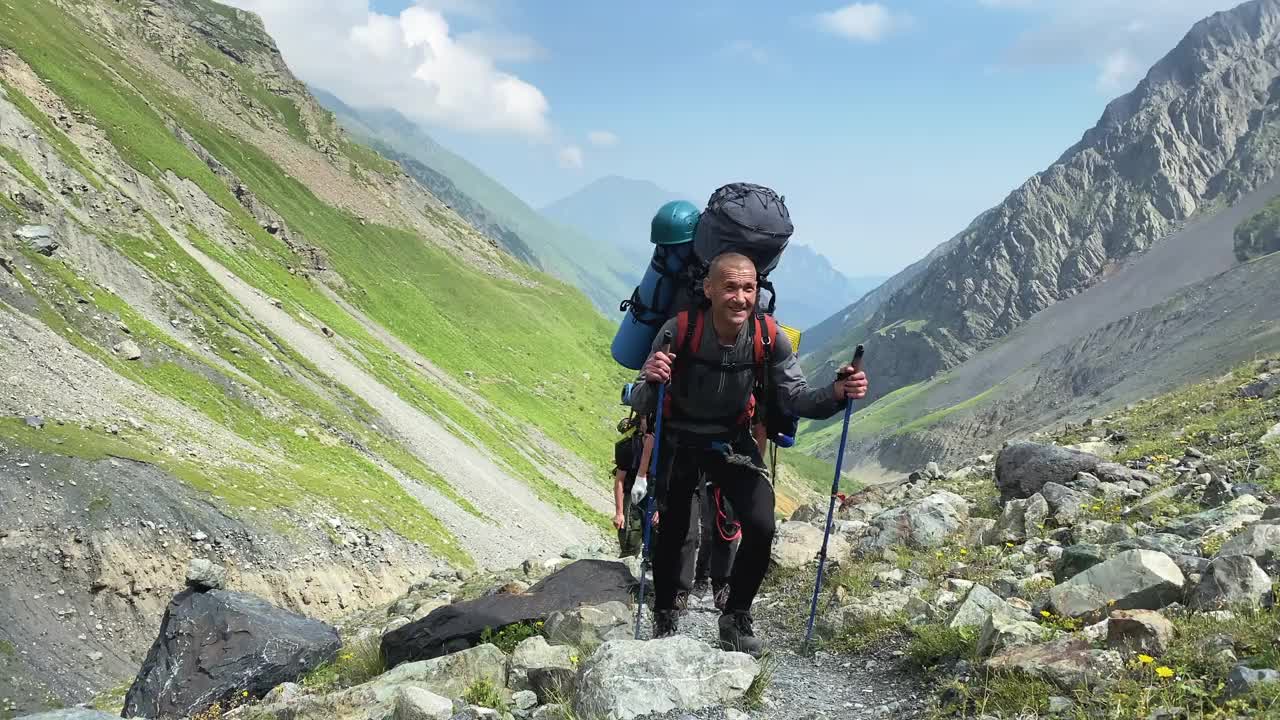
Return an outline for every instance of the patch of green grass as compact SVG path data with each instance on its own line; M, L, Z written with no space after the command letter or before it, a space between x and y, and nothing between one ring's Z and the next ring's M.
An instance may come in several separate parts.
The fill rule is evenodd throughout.
M33 187L42 192L48 193L48 187L42 178L38 176L35 172L20 154L15 150L7 146L0 145L0 155L6 162L23 176Z
M772 681L778 661L776 656L772 652L766 651L760 657L758 663L759 670L744 694L743 699L743 706L750 711L763 709L764 705L765 695Z
M101 182L73 141L64 133L22 93L1 78L0 87L4 92L6 100L13 104L41 133L45 140L51 144L62 160L82 175L93 186L100 191L104 188ZM0 7L0 16L8 23L5 7ZM5 31L0 27L0 34Z
M1016 675L988 673L978 684L966 686L960 683L949 683L941 696L948 701L944 706L934 708L931 712L932 718L948 718L952 717L969 718L989 717L1016 718L1040 718L1046 716L1050 697L1063 694L1055 686L1043 680Z
M893 638L897 637L906 631L908 619L904 614L900 613L887 617L879 617L863 620L854 620L846 623L836 637L824 644L824 649L850 654L859 654L876 647Z
M17 654L17 650L13 643L7 640L0 640L0 655L9 658L14 658Z
M507 703L502 688L494 685L492 681L487 678L482 678L469 685L462 694L461 698L466 704L497 710L502 713L507 711Z
M92 708L103 712L120 713L124 706L127 694L132 685L132 680L126 680L118 685L98 693L89 703Z
M493 644L505 653L510 654L522 641L540 634L540 623L530 622L521 622L504 626L496 631L490 627L486 627L482 633L480 640L481 644Z
M385 661L381 653L379 636L374 635L346 642L332 661L324 663L306 675L300 683L306 688L320 693L329 693L362 684L374 679L386 671Z
M906 649L907 659L918 668L927 669L952 660L969 657L975 654L978 629L971 627L952 628L940 623L911 627L910 632L912 637Z

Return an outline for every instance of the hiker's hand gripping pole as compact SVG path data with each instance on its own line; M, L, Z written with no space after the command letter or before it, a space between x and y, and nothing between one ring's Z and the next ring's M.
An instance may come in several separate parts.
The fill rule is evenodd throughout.
M803 647L807 648L811 640L812 633L827 554L829 536L831 531L835 504L839 491L839 485L853 403L851 399L846 399L842 433L835 462L835 470L824 533L823 541L819 555L819 562L814 590L811 603L811 610L808 620ZM861 371L864 351L863 345L859 344L856 348L851 364L854 373Z
M667 384L663 382L658 384L658 389L650 464L648 469L649 483L646 492L643 519L643 537L638 599L634 636L637 641L640 637L641 623L644 607L645 583L645 575L650 566L652 517L655 509L655 500L654 489L657 484L660 445L662 434L662 425ZM672 333L668 331L663 335L662 352L667 355L671 353Z

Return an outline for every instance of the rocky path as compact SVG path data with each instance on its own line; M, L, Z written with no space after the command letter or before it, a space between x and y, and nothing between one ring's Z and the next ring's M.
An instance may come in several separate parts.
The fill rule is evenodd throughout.
M791 720L907 718L923 717L927 695L925 678L901 668L899 643L891 641L865 654L849 655L820 651L813 655L798 653L804 633L804 622L785 622L776 610L778 597L762 594L757 599L756 633L768 643L772 650L766 663L771 669L772 677L764 696L763 707L744 714L730 710L710 708L694 712L676 711L658 716L653 720L731 720L745 717L761 720ZM688 612L680 621L680 632L715 646L718 640L717 622L719 615L709 594L704 598L691 598ZM651 629L646 623L641 632L646 638Z

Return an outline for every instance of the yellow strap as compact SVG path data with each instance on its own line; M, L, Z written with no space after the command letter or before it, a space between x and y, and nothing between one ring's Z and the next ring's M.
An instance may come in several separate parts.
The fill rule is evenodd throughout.
M793 352L798 353L801 337L801 332L794 328L785 325L781 323L777 323L778 328L787 336L791 344Z

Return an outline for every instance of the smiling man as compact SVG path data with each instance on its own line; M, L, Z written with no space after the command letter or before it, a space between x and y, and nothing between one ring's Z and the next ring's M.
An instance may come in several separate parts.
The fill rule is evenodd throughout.
M632 406L643 415L656 411L656 384L670 382L660 449L658 486L655 490L664 528L654 548L655 638L676 632L675 598L677 593L683 542L690 520L690 501L702 477L712 484L734 508L742 527L742 536L729 581L729 596L719 621L720 647L759 656L762 643L754 636L750 606L767 571L774 530L774 494L751 426L764 415L763 398L772 397L789 415L823 420L841 411L847 401L864 397L868 389L865 374L846 366L833 384L813 387L807 383L786 334L771 332L772 320L757 313L757 269L751 259L738 253L725 253L713 259L703 289L711 308L669 320L661 330L640 376L647 382L632 393ZM677 343L673 352L663 352L661 339L668 330ZM761 363L759 345L767 345L770 333L774 338ZM771 384L777 392L764 391Z

